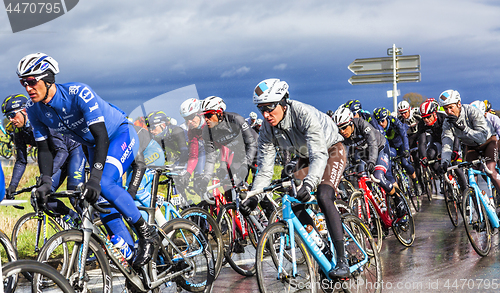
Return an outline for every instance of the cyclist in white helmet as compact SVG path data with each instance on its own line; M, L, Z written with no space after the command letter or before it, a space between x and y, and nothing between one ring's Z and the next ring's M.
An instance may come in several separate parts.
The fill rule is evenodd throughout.
M254 112L250 112L249 117L245 119L248 124L250 127L254 127L256 123L257 119L257 114Z
M481 153L486 159L487 167L493 172L490 176L497 191L500 190L500 180L497 172L495 166L498 159L497 136L492 126L485 118L483 113L476 107L466 104L462 104L460 95L458 91L449 89L441 93L438 99L439 103L444 109L447 115L446 119L443 124L442 143L442 158L440 172L444 173L450 164L454 138L458 137L465 146L464 154L465 160L469 162L475 160Z
M289 101L288 83L277 79L266 79L258 84L254 91L253 100L264 117L264 121L259 133L258 148L258 172L254 180L252 190L267 186L271 181L274 171L274 163L277 144L280 148L294 151L299 158L294 170L294 176L304 181L297 193L297 200L308 201L311 197L311 192L317 189L317 197L318 203L325 216L328 229L333 240L336 252L338 266L329 272L330 278L339 278L348 276L349 270L344 251L343 235L340 216L334 204L334 200L339 182L346 164L346 151L342 143L343 138L338 132L338 128L328 115L309 105L296 101ZM315 226L302 205L296 205L293 210L304 224ZM258 203L258 197L251 197L242 203L242 210L252 211Z

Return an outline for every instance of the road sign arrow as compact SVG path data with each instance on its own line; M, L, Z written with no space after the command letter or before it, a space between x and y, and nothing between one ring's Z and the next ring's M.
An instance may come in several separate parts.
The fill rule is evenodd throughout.
M355 74L379 74L388 73L393 71L393 57L380 57L378 58L369 58L357 59L352 62L348 67L349 70ZM398 72L413 71L420 71L420 55L411 55L409 56L396 56L396 67Z
M348 82L353 85L363 84L384 83L393 83L393 74L373 74L371 75L355 75L350 78ZM418 82L421 80L421 76L420 72L411 72L407 73L399 73L395 76L398 83L405 82Z

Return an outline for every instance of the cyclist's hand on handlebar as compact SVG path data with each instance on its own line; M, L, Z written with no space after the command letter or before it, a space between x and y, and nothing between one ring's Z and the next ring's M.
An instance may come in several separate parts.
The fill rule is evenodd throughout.
M409 158L410 156L410 151L409 150L405 150L403 151L403 155L405 158Z
M178 179L180 184L184 186L187 186L189 182L189 177L190 179L191 175L187 170L183 170L179 172L179 176Z
M258 203L258 198L255 196L253 196L249 198L240 205L240 209L241 213L245 216L247 216L256 208Z
M203 176L195 182L195 187L200 196L206 192L207 188L207 186L210 180L209 177L205 176Z
M310 200L311 198L311 193L313 189L312 185L309 182L305 181L304 182L302 186L297 192L296 200L297 198L299 201L306 202Z
M5 193L5 198L8 199L13 199L16 197L12 194L15 193L16 189L17 188L11 185L10 184L8 188L6 188Z
M96 179L92 177L91 177L85 185L83 191L83 196L90 204L94 204L98 199L101 191L100 182Z
M375 164L372 162L368 162L366 165L366 169L370 174L374 174L373 173L375 169Z
M420 160L420 161L422 165L427 166L428 164L428 159L429 158L425 157Z
M48 193L49 195L51 191L52 181L51 176L45 175L43 175L41 179L41 186L36 189L35 194L36 194L38 203L43 206L47 203L47 199Z
M446 173L449 166L449 163L446 161L444 161L441 165L438 170L438 173L441 175Z

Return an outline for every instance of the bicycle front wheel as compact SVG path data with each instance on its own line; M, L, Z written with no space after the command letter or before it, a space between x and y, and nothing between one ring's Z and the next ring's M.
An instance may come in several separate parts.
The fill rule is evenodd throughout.
M413 244L415 237L415 233L414 220L410 208L406 199L401 193L400 189L396 189L397 195L389 196L390 200L392 200L391 205L392 208L395 208L396 206L393 202L395 196L399 196L403 202L405 206L407 213L403 219L404 220L397 221L392 224L393 231L400 243L407 247L411 246Z
M57 233L63 230L61 226L52 218L45 214L43 215L38 215L35 211L22 216L15 224L12 233L12 244L17 251L21 259L35 259L38 255L39 252L48 239Z
M45 263L58 270L76 291L81 292L111 292L112 284L112 277L109 262L100 244L95 239L91 238L88 244L88 252L86 256L82 257L83 240L83 232L78 230L67 230L58 233L51 237L41 251L37 260L39 262ZM84 278L81 285L79 278L80 268L84 269ZM43 279L44 286L52 286L51 281ZM69 256L64 256L64 250L68 250Z
M361 192L354 192L349 201L349 205L356 216L362 220L367 226L373 238L377 248L377 252L381 251L383 235L382 229L382 225L379 218L376 216L376 212L369 203L370 215L369 219L366 208L366 204L364 196ZM372 254L371 250L368 250L367 253Z
M487 256L492 246L489 219L482 204L478 203L478 199L473 188L469 187L465 192L463 198L463 216L465 228L469 239L474 249L480 256Z
M458 225L460 212L459 211L459 203L457 203L456 198L454 186L445 181L444 179L443 184L443 190L445 201L446 206L449 217L453 225L453 226L457 227Z
M150 265L150 272L154 281L164 274L171 272L176 272L184 269L193 264L193 268L174 280L177 285L191 292L210 292L215 276L215 265L210 244L200 228L192 222L186 219L177 218L171 220L161 228L162 241L162 249L158 251L158 254L153 255L153 259L157 259L156 272ZM173 292L172 284L165 284L153 291L155 292ZM165 239L167 236L171 242ZM172 242L175 246L171 245Z
M205 210L200 208L193 207L182 211L181 216L186 219L188 219L197 224L202 230L202 231L207 237L213 250L214 259L215 263L215 279L219 275L224 257L224 243L222 239L222 234L217 223L216 219L214 219L210 213Z
M367 227L360 219L352 215L343 215L345 251L350 267L357 265L361 266L358 269L352 272L350 281L345 283L349 284L349 288L355 288L359 292L380 292L382 288L382 266L378 251L374 248L376 244ZM354 284L350 283L352 279ZM371 254L367 253L371 250ZM366 256L364 252L367 252Z
M17 253L9 239L7 235L0 230L0 247L1 263L4 264L10 262L17 261ZM14 292L17 281L17 275L13 275L6 278L4 278L4 292Z
M296 261L297 272L294 276L292 269L293 265L292 259L285 256L293 255L290 243L290 236L288 227L283 222L278 222L270 225L265 229L259 242L257 249L257 260L256 264L257 278L261 293L296 292L317 292L316 274L313 265L313 260L306 250L305 245L299 235L295 232L294 238L295 242L295 253L296 259L301 259L306 261Z
M10 289L4 286L4 293L10 293L18 290L21 292L52 292L56 293L60 292L69 293L75 292L66 279L56 270L50 266L33 260L18 260L20 261L11 262L2 267L2 276L4 280L8 280L10 278L18 278L19 280L16 288ZM35 275L35 281L31 282L23 279L23 275ZM50 283L50 286L45 285Z
M258 234L252 224L240 213L236 213L236 203L230 203L225 205L219 214L217 221L221 230L223 235L225 248L224 251L226 260L235 271L244 276L252 276L255 274L256 248L258 240L257 237Z

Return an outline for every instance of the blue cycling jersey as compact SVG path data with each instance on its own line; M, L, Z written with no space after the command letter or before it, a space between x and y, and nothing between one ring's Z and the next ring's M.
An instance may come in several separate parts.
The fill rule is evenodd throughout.
M76 141L89 146L93 146L95 142L94 138L90 132L88 127L93 124L99 122L105 122L106 127L110 140L118 129L121 124L128 122L125 113L116 107L100 98L88 85L81 83L73 82L64 84L55 84L57 91L53 98L46 104L41 102L33 103L30 99L27 104L27 110L29 118L33 126L35 139L39 141L47 139L49 132L49 128L66 135Z

